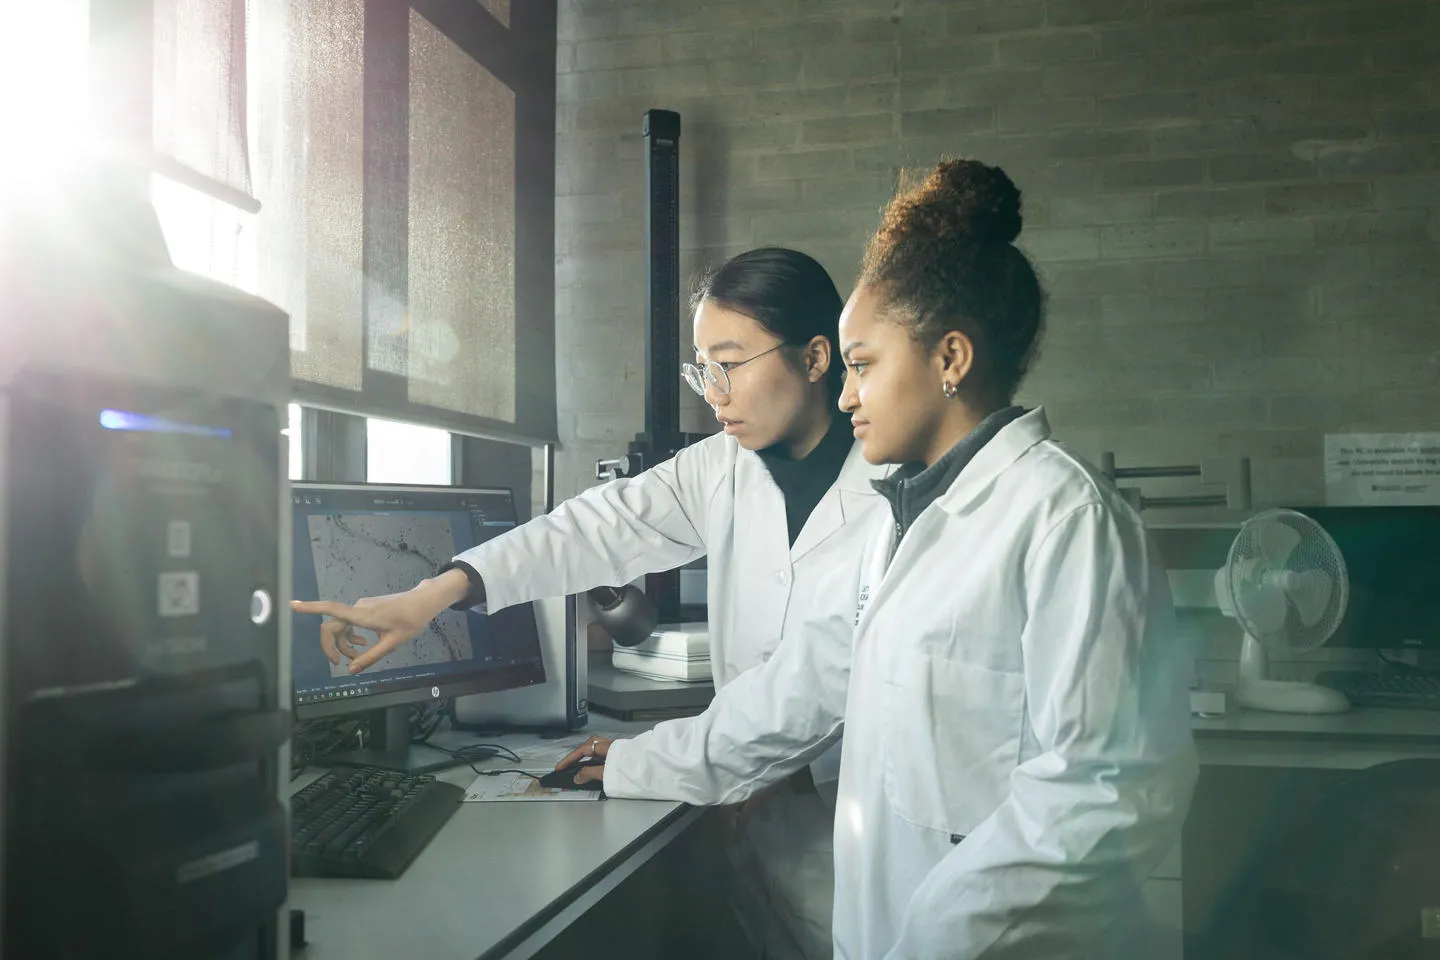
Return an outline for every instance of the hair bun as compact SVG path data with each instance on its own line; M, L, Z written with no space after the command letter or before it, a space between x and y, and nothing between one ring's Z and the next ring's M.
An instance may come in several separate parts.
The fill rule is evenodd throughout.
M973 242L1007 244L1014 242L1022 228L1020 191L1001 168L970 159L942 160L908 197L908 218L913 226L929 230L939 240L967 238Z

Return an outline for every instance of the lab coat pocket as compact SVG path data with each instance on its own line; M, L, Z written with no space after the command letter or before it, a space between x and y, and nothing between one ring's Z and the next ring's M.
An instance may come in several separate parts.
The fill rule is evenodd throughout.
M1006 797L1008 780L1018 760L1023 724L1024 702L1023 675L984 668L959 660L902 650L896 654L887 684L888 714L884 768L886 794L895 814L912 824L949 835L967 835L990 815Z

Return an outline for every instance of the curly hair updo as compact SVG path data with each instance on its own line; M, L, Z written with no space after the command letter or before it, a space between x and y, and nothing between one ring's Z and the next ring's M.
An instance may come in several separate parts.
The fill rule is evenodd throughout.
M867 245L859 282L875 287L887 303L888 319L908 326L914 339L928 351L952 330L965 334L975 347L975 362L964 390L1009 404L1035 357L1043 324L1044 294L1030 261L1014 244L1022 229L1021 193L1002 169L971 159L942 160L920 183L903 188L889 203L880 226Z

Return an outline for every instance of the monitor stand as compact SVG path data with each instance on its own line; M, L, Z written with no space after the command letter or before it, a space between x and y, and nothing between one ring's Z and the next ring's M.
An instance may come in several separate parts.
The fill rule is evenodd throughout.
M429 773L468 763L475 763L495 756L497 751L469 748L460 756L428 746L411 742L410 709L407 704L373 711L369 714L370 740L376 746L327 756L318 761L319 766L372 766L412 775Z

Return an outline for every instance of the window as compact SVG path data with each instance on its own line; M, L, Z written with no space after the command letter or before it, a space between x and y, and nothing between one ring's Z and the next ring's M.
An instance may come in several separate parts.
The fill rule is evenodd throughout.
M387 420L371 418L366 422L366 480L371 483L445 485L452 485L452 437L446 430Z
M83 137L89 109L89 72L87 64L89 20L88 4L82 0L47 0L41 3L0 3L0 105L0 129L5 130L5 147L0 153L0 188L12 188L15 177L45 168L65 157L72 144Z
M179 268L237 288L251 294L256 293L257 235L254 216L181 183L157 174L151 177L151 199L160 222L172 262Z
M298 404L290 403L288 407L288 425L281 433L288 439L288 478L293 481L303 479L303 444L302 425L303 421L301 408Z
M298 402L334 410L362 409L398 422L426 423L451 432L537 445L555 440L554 323L554 169L556 8L554 2L372 3L367 0L250 0L247 88L254 192L260 203L255 278L259 294L291 315L292 375Z
M362 0L159 0L138 4L98 4L88 0L0 4L0 86L37 92L0 103L0 128L18 132L18 148L0 157L0 171L66 148L70 137L98 133L155 158L150 195L172 260L178 267L267 298L290 314L294 398L307 406L304 433L292 406L287 428L292 478L305 472L301 441L308 441L311 472L398 482L450 484L453 435L481 436L534 446L556 439L553 333L556 0L375 4ZM313 410L364 409L394 419L353 423L346 443L325 443L334 424ZM333 447L354 453L350 460L316 459Z

